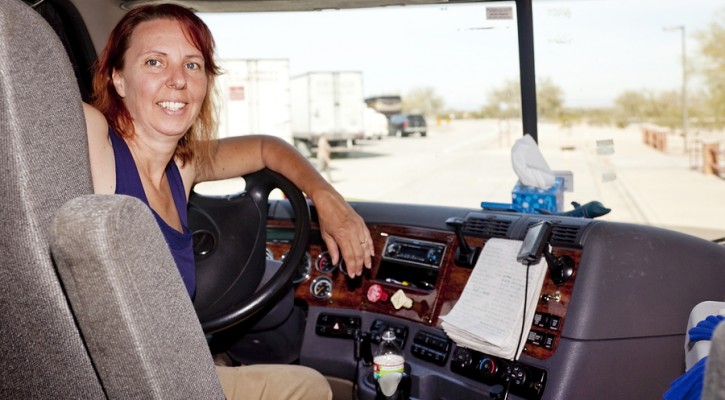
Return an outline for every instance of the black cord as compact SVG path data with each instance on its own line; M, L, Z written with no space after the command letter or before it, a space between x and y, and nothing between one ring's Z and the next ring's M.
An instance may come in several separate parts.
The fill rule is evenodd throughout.
M360 364L360 360L357 360L356 363L355 367L354 378L352 384L352 399L357 400L358 400L359 396L358 395L358 381L359 377L358 376Z
M516 353L513 355L515 360L518 354L519 354L519 350L523 344L523 338L525 329L526 321L527 302L529 281L529 276L531 261L526 262L526 274L525 287L524 298L523 311L522 324L519 341L516 349Z

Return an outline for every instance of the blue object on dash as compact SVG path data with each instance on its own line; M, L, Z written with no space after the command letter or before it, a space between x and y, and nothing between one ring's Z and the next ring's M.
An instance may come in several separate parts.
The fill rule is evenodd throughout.
M563 194L564 190L563 186L564 180L560 177L556 177L554 185L547 189L543 189L521 185L521 181L517 181L512 191L512 204L517 211L528 213L541 213L543 212L556 213L563 210Z
M512 203L507 203L485 202L481 202L481 208L484 210L494 211L498 211L517 212Z
M668 391L663 394L664 400L700 400L703 388L704 374L708 357L706 356L701 359L682 375L672 382ZM688 331L691 343L703 340L711 340L713 333L717 327L725 318L720 315L710 315Z

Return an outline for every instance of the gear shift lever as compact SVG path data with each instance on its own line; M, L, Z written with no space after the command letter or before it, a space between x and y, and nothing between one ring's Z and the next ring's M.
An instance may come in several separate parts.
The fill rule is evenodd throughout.
M471 247L466 241L462 231L466 221L462 218L456 217L451 217L446 220L446 224L455 231L458 239L458 247L455 254L455 263L465 267L473 267L475 258L477 251L476 247Z
M356 361L362 360L364 366L371 366L373 363L373 357L371 347L371 334L368 332L364 332L357 330L354 335L355 342L354 343L354 356Z

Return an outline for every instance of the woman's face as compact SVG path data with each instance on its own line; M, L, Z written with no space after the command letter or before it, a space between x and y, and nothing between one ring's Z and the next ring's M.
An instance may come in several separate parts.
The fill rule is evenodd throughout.
M153 135L162 134L161 138L166 138L178 141L194 122L198 115L207 90L207 81L202 53L187 40L181 27L177 21L166 19L159 19L140 23L131 35L129 48L126 50L123 70L114 70L113 82L117 92L122 98L133 120L136 135Z

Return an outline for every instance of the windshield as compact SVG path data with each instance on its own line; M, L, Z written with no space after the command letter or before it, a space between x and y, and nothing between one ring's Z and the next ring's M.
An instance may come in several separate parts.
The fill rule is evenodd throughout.
M318 165L317 143L323 135L331 143L330 168L324 175L349 200L411 203L480 208L482 203L511 204L514 184L543 168L543 177L563 176L566 189L558 213L594 201L611 210L600 219L647 224L680 230L710 239L725 237L725 211L720 204L725 198L725 155L723 69L725 62L725 8L716 0L648 1L533 1L538 132L522 132L517 17L515 2L496 2L274 13L202 14L217 40L218 58L227 73L220 80L221 136L262 133L284 137ZM544 162L513 169L512 148L524 133L535 133ZM427 124L414 123L413 115L424 115ZM528 147L525 160L533 160Z

